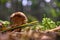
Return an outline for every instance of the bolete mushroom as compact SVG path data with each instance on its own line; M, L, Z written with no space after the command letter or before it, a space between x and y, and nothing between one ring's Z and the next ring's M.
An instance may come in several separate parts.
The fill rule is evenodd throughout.
M10 17L10 22L11 20L13 27L12 25L13 28L17 26L19 26L23 24L26 24L28 20L25 14L21 12L17 12L13 13Z
M23 24L27 23L27 18L24 13L20 12L16 12L14 13L10 16L10 20L12 23L13 24L17 24L17 26L19 26Z

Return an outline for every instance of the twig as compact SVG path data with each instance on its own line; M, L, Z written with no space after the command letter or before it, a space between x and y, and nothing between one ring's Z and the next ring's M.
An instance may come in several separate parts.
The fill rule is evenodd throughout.
M24 24L20 26L18 26L14 28L10 28L2 31L3 32L10 31L8 30L13 30L18 28L22 28L21 29L26 27L29 26L29 27L37 23L38 23L38 21L34 21L34 22Z
M54 31L55 32L59 30L60 30L60 26L59 26L55 28L48 31Z

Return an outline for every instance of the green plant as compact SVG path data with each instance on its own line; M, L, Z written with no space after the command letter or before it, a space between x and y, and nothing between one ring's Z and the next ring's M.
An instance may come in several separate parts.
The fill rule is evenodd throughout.
M4 21L0 20L0 22L4 25L2 26L6 27L11 23L8 21Z
M47 30L55 28L57 26L56 23L49 18L43 18L42 23L42 27L43 25L42 30Z
M8 21L4 21L2 22L5 27L6 27L11 23Z
M57 26L59 26L60 25L60 21L57 21Z

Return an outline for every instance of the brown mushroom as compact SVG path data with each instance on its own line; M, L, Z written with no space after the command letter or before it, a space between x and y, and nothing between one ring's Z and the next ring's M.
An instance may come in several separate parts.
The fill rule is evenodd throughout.
M27 23L27 18L24 13L20 12L17 12L13 13L10 17L10 21L13 22L11 23L16 25L19 26L23 24Z
M13 28L17 26L19 26L23 24L27 23L28 20L25 14L21 12L17 12L13 13L10 17L10 22L11 20L13 27L12 25Z

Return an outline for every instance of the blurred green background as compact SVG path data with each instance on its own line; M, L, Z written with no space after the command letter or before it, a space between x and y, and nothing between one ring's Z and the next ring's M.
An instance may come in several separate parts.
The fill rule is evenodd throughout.
M20 11L25 13L28 17L31 17L32 16L40 21L41 21L43 17L48 17L55 21L60 21L60 0L0 0L0 20L9 20L9 16L14 12ZM32 19L34 20L33 17Z

